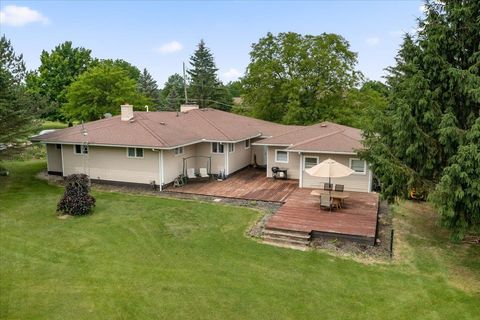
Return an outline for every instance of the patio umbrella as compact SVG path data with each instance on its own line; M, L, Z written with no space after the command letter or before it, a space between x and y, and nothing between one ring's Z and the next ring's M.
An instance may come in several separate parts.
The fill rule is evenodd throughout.
M333 160L330 158L318 164L311 168L304 170L310 175L316 177L320 177L329 178L329 187L331 184L331 178L345 177L350 175L355 172L348 167ZM331 197L331 187L329 191Z

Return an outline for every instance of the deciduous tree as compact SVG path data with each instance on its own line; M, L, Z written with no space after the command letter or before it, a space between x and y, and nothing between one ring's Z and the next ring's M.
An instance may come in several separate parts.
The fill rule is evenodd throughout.
M138 92L136 81L131 78L123 67L107 62L105 62L91 68L78 77L76 81L69 86L67 94L68 103L64 106L63 111L68 118L87 121L96 120L102 118L105 113L118 114L120 110L120 105L126 102L138 106L150 105L152 101Z
M254 116L267 120L292 124L309 124L323 120L335 120L328 116L329 111L340 106L347 92L359 83L362 75L354 69L357 62L357 54L351 51L348 42L339 35L325 33L317 36L300 34L289 32L276 35L269 33L253 45L245 78L243 79L245 104L252 108Z
M53 106L53 110L44 116L48 118L59 119L62 117L60 110L67 101L66 95L68 86L77 79L77 77L85 71L92 62L91 54L91 50L80 47L74 47L71 41L67 41L55 47L51 52L42 51L40 58L41 64L37 72L31 73L27 78L27 86L29 91L40 94L48 99L49 103Z

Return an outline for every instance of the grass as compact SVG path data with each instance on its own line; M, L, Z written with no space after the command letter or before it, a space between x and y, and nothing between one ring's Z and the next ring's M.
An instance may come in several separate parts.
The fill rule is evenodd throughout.
M41 130L54 129L62 129L68 127L68 124L66 123L61 122L57 121L51 121L45 120L41 125Z
M395 209L395 218L399 228L398 261L388 264L364 264L318 252L302 252L263 245L245 236L245 231L259 216L258 212L248 209L199 202L105 192L93 192L98 201L94 214L86 217L58 219L55 213L55 206L62 193L62 189L35 179L34 175L46 165L41 161L5 163L11 171L10 177L0 177L0 318L5 319L233 319L414 319L475 319L480 315L480 288L455 285L455 279L475 283L479 278L479 247L450 244L444 233L432 233L432 227L411 226L426 208L412 203L405 203ZM459 277L454 270L463 270Z

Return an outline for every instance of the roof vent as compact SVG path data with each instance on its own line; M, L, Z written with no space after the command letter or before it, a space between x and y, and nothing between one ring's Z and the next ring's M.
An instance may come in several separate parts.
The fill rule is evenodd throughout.
M110 113L106 113L102 116L104 116L104 118L111 118L112 116L112 114Z
M326 123L322 123L321 122L320 127L327 127L327 124Z
M160 125L166 125L166 123L164 122L160 122Z

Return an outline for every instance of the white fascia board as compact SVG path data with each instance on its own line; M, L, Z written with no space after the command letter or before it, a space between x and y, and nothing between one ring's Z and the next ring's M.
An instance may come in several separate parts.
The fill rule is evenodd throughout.
M325 154L329 154L348 155L357 155L357 153L353 152L343 152L327 151L323 151L305 150L291 150L287 149L283 151L292 152L310 153Z
M203 139L195 141L177 145L166 147L153 146L133 145L124 145L108 144L92 143L88 143L88 145L95 146L115 147L128 148L138 148L164 150L172 150L177 148L182 147L188 146L204 142L209 143L213 142L224 143L238 143L247 140L255 138L260 136L260 134L252 136L240 139L241 140L219 140ZM39 141L39 143L48 144L58 144L73 145L82 144L82 142L73 142L51 141Z
M291 144L279 144L265 143L255 142L251 144L253 145L264 146L281 147L289 147L293 145Z

